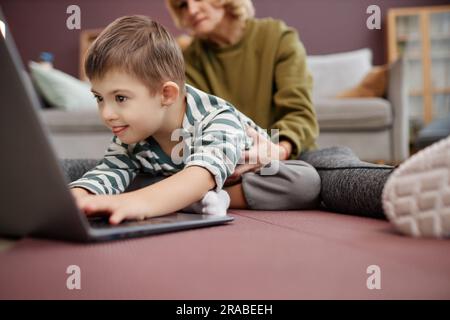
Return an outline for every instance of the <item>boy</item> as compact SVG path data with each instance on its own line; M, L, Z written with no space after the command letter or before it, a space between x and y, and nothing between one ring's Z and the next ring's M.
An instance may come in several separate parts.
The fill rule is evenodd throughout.
M114 134L112 142L100 164L69 185L79 207L88 214L103 212L110 213L110 223L117 224L126 219L142 219L171 213L184 208L195 212L209 214L225 214L230 202L229 194L222 190L224 182L233 172L243 149L249 149L253 140L244 133L247 126L267 137L267 133L225 101L205 93L185 84L184 65L182 53L174 40L161 25L143 16L128 16L117 19L104 30L88 50L85 63L85 71L92 84L92 91L98 103L100 115L105 124ZM168 176L161 181L133 192L123 193L138 172ZM241 189L232 187L227 190L237 207L245 207ZM173 132L180 132L184 140L172 141ZM182 151L183 164L176 160Z

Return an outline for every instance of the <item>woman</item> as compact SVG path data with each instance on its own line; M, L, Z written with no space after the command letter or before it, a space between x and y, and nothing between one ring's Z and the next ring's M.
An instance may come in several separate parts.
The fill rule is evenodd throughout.
M386 180L393 168L386 166L378 166L361 162L349 148L332 148L319 151L306 152L315 149L315 141L319 132L315 113L311 99L312 89L312 79L306 64L306 53L295 30L286 26L283 22L269 18L263 19L254 19L254 10L251 0L165 0L176 25L189 31L193 41L183 49L186 63L186 73L188 82L200 89L228 100L263 128L278 129L279 144L274 144L261 137L257 138L260 142L255 148L268 144L279 151L280 159L304 159L318 168L322 182L322 201L329 209L349 213L379 217L384 217L381 202L381 193ZM242 177L245 196L249 197L249 192L245 192L246 177L251 177L255 186L262 185L265 177L248 173ZM261 164L251 165L240 165L233 176L233 182L246 172L257 169ZM248 157L256 150L251 150L244 156Z
M318 127L311 99L312 87L312 79L306 67L306 54L295 30L287 27L283 22L270 19L259 20L253 19L254 11L250 0L215 1L169 0L168 5L177 25L187 28L195 39L184 51L187 78L189 83L202 90L221 97L234 104L241 111L254 120L262 127L268 129L275 128L280 130L279 136L280 146L286 149L284 157L297 158L301 151L315 148L315 140L318 134Z
M294 29L287 27L283 22L270 19L259 20L253 19L254 11L251 1L211 1L167 0L168 7L177 25L188 29L193 37L193 41L184 51L187 81L195 87L229 101L263 128L278 130L271 137L280 142L276 144L271 143L262 137L255 137L261 143L254 148L253 153L265 148L267 144L271 145L275 159L297 159L301 151L315 149L315 140L318 134L318 127L315 113L311 99L312 78L307 69L305 51ZM293 199L283 199L281 194L269 186L275 177L263 176L256 172L242 175L243 198L252 209L272 209L274 204L286 202L286 209L305 208L287 204ZM303 195L304 189L317 190L316 184L318 180L309 179L312 168L302 161L292 160L280 162L280 171L286 170L285 188L298 190L297 198ZM233 178L228 180L228 185L240 180L242 173L259 168L263 161L258 164L241 165L236 171ZM275 202L272 194L278 194ZM251 156L251 151L246 153L247 158ZM292 178L293 173L301 178ZM235 192L241 192L237 186Z

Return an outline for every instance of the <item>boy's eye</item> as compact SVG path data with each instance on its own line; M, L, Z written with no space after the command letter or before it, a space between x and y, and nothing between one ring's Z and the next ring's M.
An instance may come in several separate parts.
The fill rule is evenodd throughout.
M118 95L116 95L115 98L116 101L121 103L126 101L128 98L124 96Z
M94 94L94 98L96 99L98 103L104 100L103 99L101 96Z

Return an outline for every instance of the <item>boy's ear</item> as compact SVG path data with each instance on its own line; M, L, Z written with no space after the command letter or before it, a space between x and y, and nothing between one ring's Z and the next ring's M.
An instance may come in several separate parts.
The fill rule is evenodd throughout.
M164 106L169 106L173 104L177 101L178 98L180 93L180 89L179 87L176 83L171 81L168 81L163 84L162 88L161 97L161 104Z

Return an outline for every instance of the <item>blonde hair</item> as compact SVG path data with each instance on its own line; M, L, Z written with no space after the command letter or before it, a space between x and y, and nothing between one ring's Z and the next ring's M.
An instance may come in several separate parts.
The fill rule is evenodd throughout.
M109 70L120 70L131 74L141 81L148 87L151 94L155 94L160 89L162 84L167 81L175 81L184 91L185 75L184 60L180 49L175 40L162 25L145 16L135 15L118 18L106 27L92 44L87 52L84 65L86 74L89 79L102 78Z
M224 7L227 12L237 19L244 21L255 16L255 10L253 5L252 0L202 0L204 1L208 1L218 6ZM181 28L186 27L182 25L181 15L181 9L178 5L180 0L166 0L166 5L177 27Z

